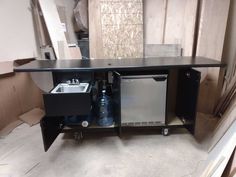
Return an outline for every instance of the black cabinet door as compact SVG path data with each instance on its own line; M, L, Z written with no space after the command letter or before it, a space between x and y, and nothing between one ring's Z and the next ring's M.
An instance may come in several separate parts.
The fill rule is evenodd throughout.
M63 127L63 118L61 117L45 117L40 121L42 135L44 146L45 151L47 151L57 137L61 131Z
M114 76L113 83L113 104L114 118L117 125L118 123L118 135L121 136L121 112L120 95L120 74L118 72L114 72L113 75Z
M198 71L191 69L184 69L179 71L178 76L178 85L177 96L176 111L176 115L182 119L185 126L192 134L194 134L196 114L198 94L201 75Z

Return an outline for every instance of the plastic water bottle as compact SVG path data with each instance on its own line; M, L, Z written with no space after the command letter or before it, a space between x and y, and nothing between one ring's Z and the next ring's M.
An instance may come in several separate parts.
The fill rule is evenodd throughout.
M107 95L106 94L106 90L104 89L102 90L102 94L98 99L98 115L97 124L101 126L109 126L113 124L113 117L112 113L113 115L112 108L112 102L111 98Z

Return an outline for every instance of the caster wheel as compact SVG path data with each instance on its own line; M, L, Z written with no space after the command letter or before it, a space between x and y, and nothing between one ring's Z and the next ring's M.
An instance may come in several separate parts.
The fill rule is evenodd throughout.
M162 131L162 135L164 136L168 136L169 134L169 128L163 128Z
M83 133L81 132L75 132L74 135L74 139L78 142L82 142L83 138Z

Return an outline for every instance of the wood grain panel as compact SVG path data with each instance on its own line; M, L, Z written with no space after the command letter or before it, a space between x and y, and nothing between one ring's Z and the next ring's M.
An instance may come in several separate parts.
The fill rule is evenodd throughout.
M167 6L166 25L165 30L164 43L167 44L181 44L183 51L183 56L192 56L193 43L196 18L197 6L197 0L169 0Z
M200 20L200 23L196 56L202 56L210 58L214 58L216 60L221 61L225 36L230 0L210 0L212 1L206 0L202 0L202 8ZM216 102L218 99L217 93L220 87L218 82L219 74L219 69L213 68L209 68L207 73L207 77L205 78L204 85L201 85L200 91L199 104L199 111L207 113L212 113ZM204 94L204 97L200 96Z
M111 0L107 1L101 0L89 1L89 17L90 49L90 56L93 58L139 58L143 56L143 12L142 1L140 0L130 1L132 0Z
M61 59L62 58L70 58L70 54L69 52L67 43L65 35L63 30L62 29L62 28L59 16L55 2L52 0L39 0L39 2L44 18L50 37L52 43L57 59ZM58 43L63 43L64 45L64 51L63 51L65 55L61 57L60 54Z

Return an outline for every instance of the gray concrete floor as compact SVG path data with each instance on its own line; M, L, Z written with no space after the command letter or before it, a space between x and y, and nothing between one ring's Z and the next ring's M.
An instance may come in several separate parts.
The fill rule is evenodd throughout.
M194 137L184 130L174 132L169 136L165 137L159 134L135 135L130 134L122 139L116 136L100 136L98 135L87 138L81 143L77 142L72 138L67 138L62 134L58 137L47 153L43 151L43 147L41 134L39 125L30 127L26 124L22 124L11 133L7 137L0 139L0 177L90 177L177 177L191 177L207 157L207 150L206 146L203 142L199 143Z

